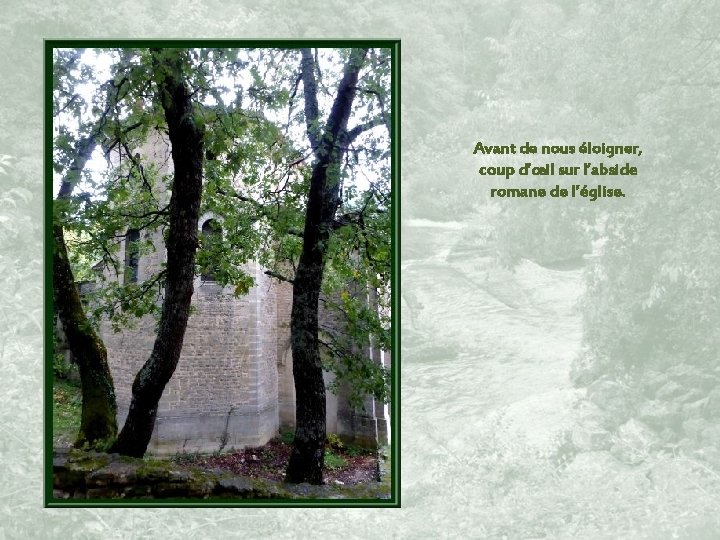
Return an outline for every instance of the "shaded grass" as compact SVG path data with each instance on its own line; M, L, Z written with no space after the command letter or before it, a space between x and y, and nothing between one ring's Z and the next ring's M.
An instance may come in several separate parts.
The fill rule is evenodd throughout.
M77 436L80 425L82 399L80 387L75 383L60 379L55 379L53 387L53 417L52 421L53 431L53 446L58 447L64 447L71 446Z

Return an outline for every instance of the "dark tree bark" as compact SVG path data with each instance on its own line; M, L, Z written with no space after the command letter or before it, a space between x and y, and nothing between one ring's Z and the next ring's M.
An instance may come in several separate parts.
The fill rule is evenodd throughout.
M68 344L78 366L81 381L82 395L81 423L75 446L87 443L92 447L106 444L113 441L117 433L116 412L116 401L113 383L107 360L107 353L103 343L90 324L85 314L75 282L67 252L62 225L56 222L53 226L54 247L53 256L53 286L55 303ZM76 156L72 165L62 182L56 203L61 205L68 200L83 168L89 159L96 145L96 139L92 135L79 141Z
M310 49L302 49L301 75L304 87L307 133L315 156L307 205L302 251L293 284L293 299L291 315L291 337L294 383L296 394L296 429L292 452L286 472L286 481L294 483L307 482L321 485L326 431L326 400L318 337L318 307L328 242L333 229L333 221L340 202L340 180L341 164L347 147L348 135L347 126L355 95L359 72L367 53L367 49L353 49L347 63L325 129L320 129L315 74L315 62Z
M134 380L130 407L126 421L113 450L122 454L139 457L145 453L150 440L156 419L158 404L166 385L172 376L179 360L190 310L194 276L195 256L198 244L197 229L202 188L203 151L203 130L196 125L192 111L191 92L183 77L184 52L170 50L153 50L154 66L160 78L159 91L169 130L174 168L174 178L169 210L169 230L166 244L167 257L165 294L158 331L151 355Z

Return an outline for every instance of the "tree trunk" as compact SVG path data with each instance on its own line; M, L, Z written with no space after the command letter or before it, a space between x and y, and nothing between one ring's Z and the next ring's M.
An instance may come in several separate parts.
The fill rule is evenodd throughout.
M140 458L145 453L153 431L159 401L166 385L172 376L179 360L190 310L195 266L195 255L198 243L197 228L202 187L203 151L203 130L195 124L192 110L191 93L183 78L183 53L167 50L153 51L155 70L161 74L160 95L169 130L174 168L174 178L169 210L169 231L167 241L167 274L164 299L158 331L151 356L134 379L130 409L125 423L113 451Z
M303 49L301 70L305 93L305 110L308 135L316 158L313 170L307 206L302 251L294 280L291 319L291 340L294 383L296 395L296 429L293 447L286 473L286 481L294 483L307 482L321 485L326 433L326 399L318 337L318 307L328 243L339 203L340 167L345 151L344 144L347 134L347 128L359 72L367 52L364 48L353 50L344 71L325 130L321 133L318 122L317 88L314 76L314 60L309 49Z
M69 263L62 227L54 224L53 231L55 245L53 259L54 296L60 319L71 351L79 368L82 392L82 402L81 423L75 446L80 446L87 442L91 447L111 443L117 434L116 413L116 402L113 383L107 360L107 353L104 345L91 326L85 314Z
M286 475L286 480L293 483L308 482L314 484L321 484L324 459L324 446L326 434L326 396L319 350L318 335L318 307L320 287L323 273L322 256L318 249L301 258L295 278L291 316L291 340L293 355L293 372L296 397L296 428L293 448Z
M69 348L78 366L81 382L82 400L81 423L75 446L80 446L86 443L92 447L102 447L113 441L117 433L116 402L113 382L107 360L107 354L104 344L92 327L86 316L74 279L66 248L62 224L57 222L53 224L54 249L53 254L53 290L55 303L68 343ZM84 167L96 147L96 137L92 136L78 140L77 151L72 164L63 180L56 202L56 206L59 214L64 213L62 205L67 203Z

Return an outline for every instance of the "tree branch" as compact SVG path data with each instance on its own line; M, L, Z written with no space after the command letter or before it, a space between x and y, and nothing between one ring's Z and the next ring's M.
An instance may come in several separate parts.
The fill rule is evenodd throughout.
M385 120L380 117L376 117L370 121L360 125L356 126L348 131L346 135L346 145L350 144L359 136L366 131L378 126L386 124Z
M69 199L75 186L79 181L81 173L92 154L97 144L97 138L95 133L92 133L86 137L79 139L77 143L75 155L69 169L63 178L60 189L57 196L58 200L65 200Z
M350 107L354 97L358 74L362 66L368 51L366 47L365 49L353 49L341 81L338 87L337 96L333 104L327 123L326 134L325 139L332 141L336 144L340 141L339 136L347 127L347 123L350 113Z
M69 199L75 186L79 181L81 172L90 158L98 143L99 139L103 138L102 131L107 121L108 115L111 109L119 100L119 91L128 78L124 78L116 85L112 80L108 81L115 90L115 95L113 96L108 92L108 99L105 107L100 117L90 131L89 135L78 140L76 147L76 151L71 165L62 181L57 199ZM128 129L127 131L134 130L136 126Z
M145 188L151 195L154 198L152 194L152 187L145 174L144 168L140 162L139 155L133 155L130 149L125 141L121 141L121 144L125 151L128 157L133 165L140 174L143 184Z
M169 204L162 209L158 210L148 211L142 214L136 214L119 212L119 215L126 218L137 219L143 219L152 216L165 216L169 215Z
M290 284L294 284L294 280L273 271L269 270L265 270L264 273L265 274L278 280L290 283Z
M317 84L315 76L315 61L309 48L303 48L301 51L302 55L301 68L301 76L303 81L304 91L305 111L306 129L313 153L317 155L319 150L320 142L319 111L317 96Z

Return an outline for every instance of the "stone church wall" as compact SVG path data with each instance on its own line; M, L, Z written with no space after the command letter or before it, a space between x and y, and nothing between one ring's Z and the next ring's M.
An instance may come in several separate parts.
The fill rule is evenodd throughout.
M215 283L196 278L191 313L178 366L160 401L155 431L148 450L155 453L203 452L263 444L278 432L277 372L276 287L257 264L251 263L246 270L256 278L256 285L243 297L235 298L231 287L224 288ZM121 426L128 410L134 376L149 357L155 340L156 321L147 315L133 328L114 333L107 323L103 325L102 336L106 344L118 402L118 421ZM164 258L156 252L153 256L141 257L139 267L139 282L146 278L157 269Z

